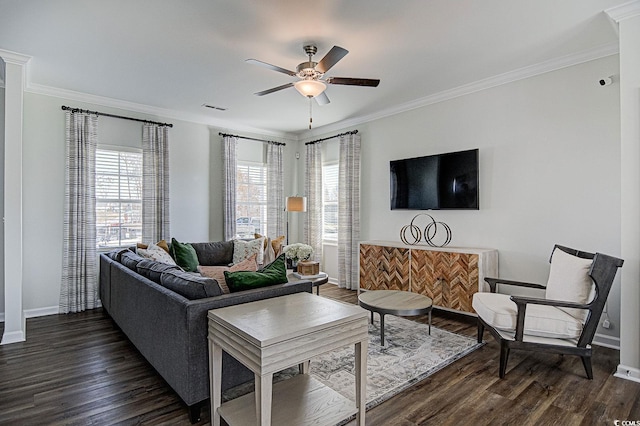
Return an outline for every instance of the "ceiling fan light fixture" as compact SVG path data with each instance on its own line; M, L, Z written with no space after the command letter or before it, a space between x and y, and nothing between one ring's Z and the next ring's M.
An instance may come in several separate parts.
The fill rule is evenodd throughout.
M315 97L323 93L326 88L326 84L321 81L315 80L301 80L294 83L294 86L299 93L306 97Z

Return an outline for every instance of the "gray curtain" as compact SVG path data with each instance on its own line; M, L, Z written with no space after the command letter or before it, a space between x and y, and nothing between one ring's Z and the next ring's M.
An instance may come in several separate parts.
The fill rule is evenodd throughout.
M284 145L277 143L269 142L267 146L267 225L266 232L269 237L276 237L284 235L284 224L285 220L284 209L284 182L283 157Z
M339 181L338 186L339 190L338 209L338 247L339 287L355 290L358 286L359 280L358 257L360 234L360 136L355 134L340 135L339 168Z
M66 111L66 147L65 192L63 227L63 261L59 308L59 313L79 312L97 307L98 300L96 237L95 182L95 161L97 142L97 116Z
M223 136L223 180L224 184L223 199L224 214L223 216L224 238L226 241L234 239L236 232L236 180L237 158L236 150L238 138L231 136Z
M142 145L143 150L142 235L143 242L154 243L161 240L170 238L169 169L168 138L168 127L155 124L144 123Z
M323 206L322 199L323 195L322 178L322 165L321 144L316 143L306 145L306 167L305 194L307 198L307 213L305 218L304 235L306 243L314 249L313 260L320 262L322 261L323 248L322 241L322 218Z

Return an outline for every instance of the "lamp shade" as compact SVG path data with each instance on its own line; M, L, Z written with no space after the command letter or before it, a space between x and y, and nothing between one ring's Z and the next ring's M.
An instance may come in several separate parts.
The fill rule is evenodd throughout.
M294 86L298 92L307 97L314 97L322 93L326 88L326 84L320 81L316 80L312 80L301 80L294 83Z
M286 198L286 211L299 212L306 212L307 208L307 201L306 197L292 196Z

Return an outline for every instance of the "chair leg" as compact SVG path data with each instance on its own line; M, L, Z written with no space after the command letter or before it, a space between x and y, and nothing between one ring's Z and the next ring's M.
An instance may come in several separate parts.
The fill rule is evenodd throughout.
M478 317L477 326L477 341L478 343L482 343L483 341L484 325Z
M499 372L499 376L501 379L504 378L506 371L507 363L509 355L510 349L504 341L501 341L500 362Z
M582 362L588 379L592 380L593 378L592 366L591 361L591 357L589 356L581 356Z

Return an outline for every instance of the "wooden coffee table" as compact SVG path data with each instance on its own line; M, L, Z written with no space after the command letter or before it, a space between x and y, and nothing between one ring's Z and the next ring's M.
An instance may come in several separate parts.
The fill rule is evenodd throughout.
M428 314L429 334L431 330L431 321L432 299L423 295L406 291L390 290L370 290L365 292L361 292L358 297L359 305L371 312L371 322L373 325L373 313L376 312L380 314L381 345L384 346L384 318L385 314L390 314L400 316L412 316Z
M221 417L230 425L333 425L355 414L359 425L365 426L366 378L368 338L367 312L357 306L315 296L309 293L298 293L208 311L209 329L209 359L212 425L219 426ZM355 403L314 379L308 374L309 360L315 356L351 344L355 344L356 398ZM255 373L255 392L221 404L222 349ZM273 374L284 369L299 364L303 373L273 385Z

